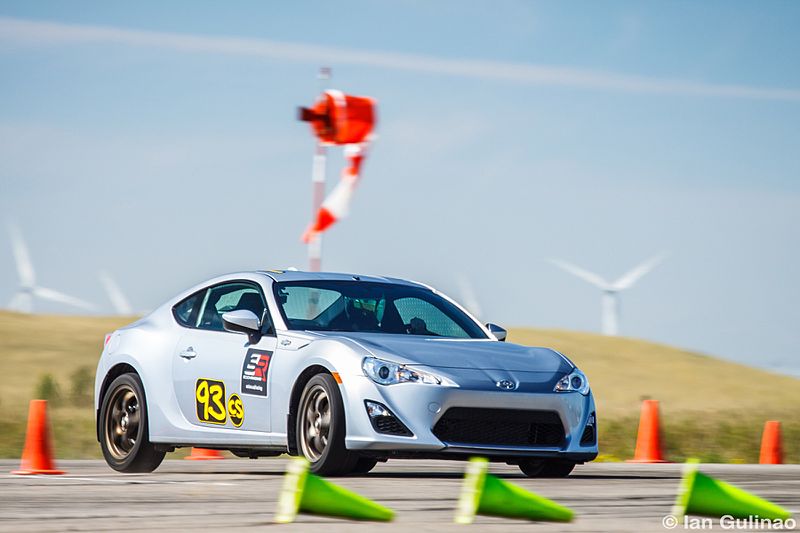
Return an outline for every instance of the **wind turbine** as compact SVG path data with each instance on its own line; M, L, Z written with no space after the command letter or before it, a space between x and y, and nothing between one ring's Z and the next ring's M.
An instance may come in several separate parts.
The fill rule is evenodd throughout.
M619 328L619 292L631 288L638 280L651 271L666 258L666 253L662 252L638 265L613 282L609 282L598 275L567 262L559 259L549 259L549 261L565 271L578 277L602 290L602 334L610 336L618 335Z
M118 315L129 316L134 314L133 308L119 286L107 271L104 270L99 273L100 280L114 309Z
M52 289L39 286L36 283L35 273L28 250L20 231L15 225L9 224L8 229L11 239L12 248L19 279L19 287L9 303L7 308L24 313L32 313L34 298L68 305L89 311L94 309L93 305L78 298L73 297Z
M472 285L466 276L460 273L457 278L461 300L464 306L471 314L477 318L481 317L482 311L475 292Z

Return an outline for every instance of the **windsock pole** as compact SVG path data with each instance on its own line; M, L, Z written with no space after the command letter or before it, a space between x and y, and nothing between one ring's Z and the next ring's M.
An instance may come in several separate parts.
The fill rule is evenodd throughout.
M327 149L320 141L316 147L315 153L313 158L312 179L312 218L319 211L325 196L326 165L327 155ZM321 271L322 257L322 233L318 232L313 235L308 243L309 270L313 272L317 272Z
M326 176L327 148L320 140L316 146L312 166L312 219L316 216L324 200L326 189ZM319 232L312 236L308 243L309 270L313 272L317 272L321 271L322 261L322 234ZM322 67L318 74L318 79L322 90L324 91L331 77L331 69L328 67Z

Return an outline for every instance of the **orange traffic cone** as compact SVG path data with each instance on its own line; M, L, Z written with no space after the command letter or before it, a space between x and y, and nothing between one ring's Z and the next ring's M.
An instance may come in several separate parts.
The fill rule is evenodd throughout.
M220 460L225 458L219 450L199 448L192 448L192 453L184 459L188 460Z
M40 474L62 474L66 472L56 469L53 460L52 446L47 415L47 400L31 400L29 408L29 417L27 426L26 439L19 470L12 471L11 474L23 475Z
M767 421L763 430L762 439L759 462L761 464L783 464L783 459L781 429L781 425L779 421Z
M663 455L661 441L658 402L657 400L644 400L642 407L634 458L627 462L646 463L659 463L666 462Z

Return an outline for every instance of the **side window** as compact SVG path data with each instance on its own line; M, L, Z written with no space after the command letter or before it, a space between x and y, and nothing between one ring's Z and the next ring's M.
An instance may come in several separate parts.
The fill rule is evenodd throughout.
M218 331L224 331L222 315L232 310L249 310L256 314L269 329L262 330L268 333L273 329L266 308L265 301L259 288L252 284L240 282L235 282L212 287L207 291L200 311L196 317L195 328Z
M465 338L469 336L464 329L434 305L421 299L410 297L395 300L394 305L404 324L410 325L412 334L428 335L432 334L447 337Z
M173 314L176 320L180 324L187 327L194 327L200 306L207 291L204 289L184 299L173 307Z

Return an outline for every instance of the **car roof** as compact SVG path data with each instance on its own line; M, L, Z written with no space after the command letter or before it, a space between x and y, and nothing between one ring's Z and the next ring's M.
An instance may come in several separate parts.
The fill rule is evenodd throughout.
M398 278L347 273L323 272L315 272L303 271L292 269L276 269L259 271L258 273L264 274L270 277L277 282L306 281L319 281L323 280L332 281L350 281L355 280L367 282L376 282L400 284L430 288L424 284Z

